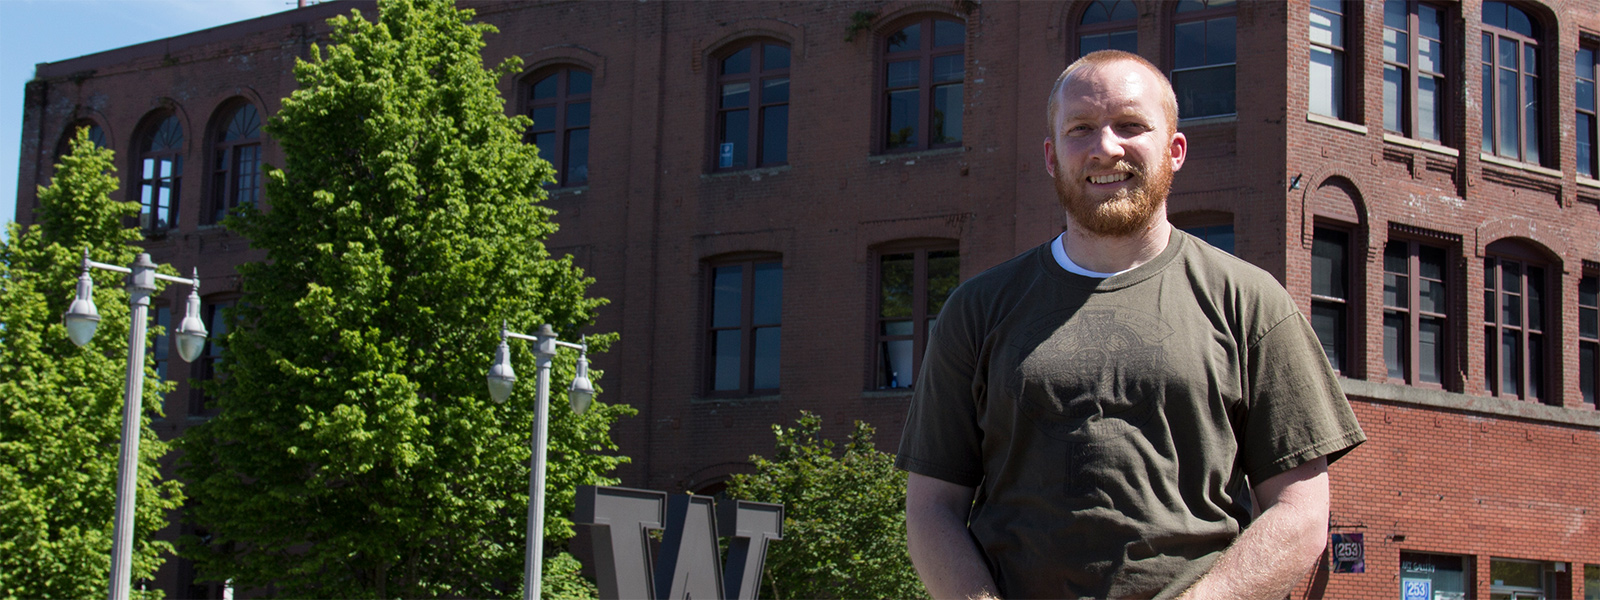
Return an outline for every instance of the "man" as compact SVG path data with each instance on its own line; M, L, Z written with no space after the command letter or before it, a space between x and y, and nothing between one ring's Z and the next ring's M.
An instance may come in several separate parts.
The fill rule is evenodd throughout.
M1329 506L1326 465L1365 439L1311 329L1291 298L1271 276L1170 226L1164 205L1173 174L1184 165L1188 141L1176 131L1176 96L1159 70L1135 54L1101 50L1073 63L1058 79L1049 102L1050 136L1043 142L1046 166L1069 218L1063 235L967 281L952 294L936 323L906 425L897 465L908 470L907 521L910 554L926 587L935 598L1283 598L1317 561L1325 542Z

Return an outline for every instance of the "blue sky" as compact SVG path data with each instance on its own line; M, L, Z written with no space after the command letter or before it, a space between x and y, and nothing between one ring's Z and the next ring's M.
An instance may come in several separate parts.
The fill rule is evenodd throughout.
M58 61L153 40L178 35L295 8L296 0L0 0L0 224L15 220L24 87L33 76L36 63ZM0 227L0 236L8 235Z

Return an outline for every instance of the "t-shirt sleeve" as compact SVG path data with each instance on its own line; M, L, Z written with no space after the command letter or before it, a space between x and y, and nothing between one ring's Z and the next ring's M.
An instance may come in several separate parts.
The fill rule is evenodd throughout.
M976 487L982 480L981 430L978 420L978 410L985 388L983 378L977 364L982 337L972 334L974 328L962 309L966 295L958 288L947 303L931 332L927 349L915 386L896 460L897 466L908 471L965 486Z
M1366 439L1310 325L1297 309L1264 334L1249 350L1250 400L1244 420L1245 430L1240 438L1245 472L1252 482L1261 482L1323 455L1332 463Z

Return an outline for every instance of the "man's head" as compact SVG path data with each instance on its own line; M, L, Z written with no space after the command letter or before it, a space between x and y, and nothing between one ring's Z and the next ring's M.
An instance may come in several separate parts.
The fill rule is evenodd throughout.
M1051 132L1044 145L1047 170L1054 178L1058 196L1074 222L1092 234L1107 236L1131 236L1154 224L1163 211L1173 173L1182 167L1186 154L1186 138L1176 131L1177 113L1175 96L1169 82L1152 64L1135 54L1106 50L1092 53L1070 65L1057 80L1048 104Z

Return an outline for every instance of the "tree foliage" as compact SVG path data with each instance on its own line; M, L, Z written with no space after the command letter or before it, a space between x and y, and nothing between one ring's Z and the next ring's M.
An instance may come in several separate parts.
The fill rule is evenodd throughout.
M111 201L110 194L118 188L111 151L97 147L81 129L57 167L50 187L39 187L38 224L25 230L11 223L8 242L0 241L0 598L91 597L104 595L109 579L130 320L129 298L120 274L94 269L94 301L102 318L95 336L82 349L71 344L60 319L73 297L85 247L96 261L127 265L137 256L138 231L123 225L123 218L138 211L138 204ZM179 505L183 495L177 482L160 478L158 462L169 450L149 426L149 418L161 415L160 396L172 386L156 377L151 356L147 352L132 569L134 580L150 578L171 551L170 543L149 539L165 522L164 512Z
M485 379L503 319L513 331L532 332L547 321L570 341L604 301L583 295L590 280L567 258L551 258L542 241L555 230L550 210L538 204L553 170L523 138L527 117L506 115L495 81L521 69L517 59L486 70L479 54L490 25L470 23L472 13L438 0L380 0L375 23L354 14L333 18L331 43L294 68L300 86L265 127L285 151L284 169L267 167L268 211L245 207L225 222L267 253L267 261L241 266L243 298L227 315L229 331L222 354L225 374L206 387L220 413L182 440L195 505L191 515L210 537L185 540L184 550L210 579L232 579L236 588L303 597L486 597L518 593L522 571L536 366L532 348L513 340L513 363L523 382L504 406L489 400ZM570 516L576 485L617 483L605 474L627 458L611 455L610 424L633 409L597 402L581 417L567 410L562 383L573 376L575 356L564 350L555 361L546 500L546 555L556 560L561 543L572 535ZM602 350L615 336L589 337Z
M784 504L783 539L769 546L761 596L778 600L792 598L925 598L926 594L910 563L905 540L905 473L895 468L892 455L877 450L873 443L874 427L858 420L841 456L835 456L834 443L821 437L821 418L804 410L794 426L772 425L777 438L775 458L752 457L757 473L736 475L726 491L731 498Z

